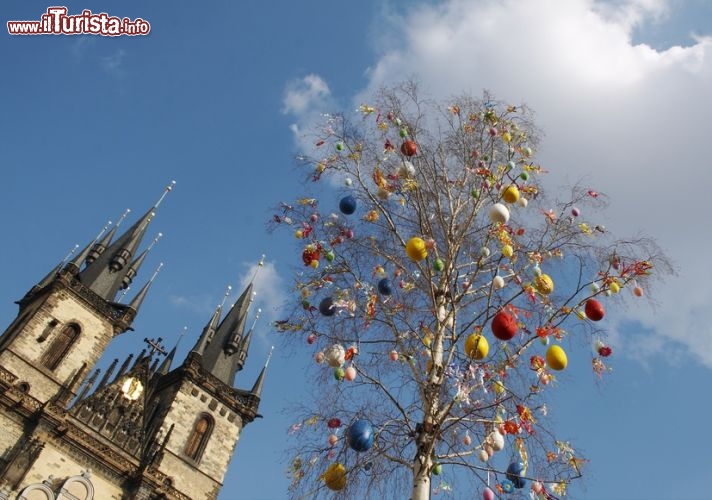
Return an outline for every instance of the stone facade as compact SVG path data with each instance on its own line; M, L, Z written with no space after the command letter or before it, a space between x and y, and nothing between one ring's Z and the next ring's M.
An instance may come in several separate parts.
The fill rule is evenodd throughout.
M128 306L114 302L116 291L136 274L147 252L130 261L151 218L147 215L113 242L114 232L91 244L73 261L56 269L18 301L21 310L0 339L0 500L20 499L141 500L209 500L217 497L243 427L257 417L264 368L251 392L232 388L235 371L242 370L252 332L245 334L244 327L251 285L220 323L222 309L218 308L201 336L184 361L173 368L175 348L167 354L159 342L152 340L131 366L132 354L114 374L118 359L102 377L93 369L114 337L128 331L151 282L144 286Z

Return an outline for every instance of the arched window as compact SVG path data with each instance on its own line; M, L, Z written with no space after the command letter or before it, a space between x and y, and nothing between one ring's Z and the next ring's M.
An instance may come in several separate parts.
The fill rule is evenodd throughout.
M185 454L191 459L195 461L199 461L206 447L214 426L214 419L209 415L204 413L199 416L194 425L191 434L189 435L185 449Z
M71 323L64 326L58 333L47 349L43 356L41 361L42 365L51 370L55 370L78 338L80 333L80 328L76 323Z

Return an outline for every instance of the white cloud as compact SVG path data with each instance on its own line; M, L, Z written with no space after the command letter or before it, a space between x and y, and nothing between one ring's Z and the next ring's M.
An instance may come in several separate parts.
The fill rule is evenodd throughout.
M283 102L283 112L299 115L309 110L312 106L317 105L329 100L331 92L326 82L319 76L314 74L310 74L300 79L294 80L287 85Z
M252 316L256 313L257 309L261 309L261 315L255 330L259 338L266 342L267 335L271 330L270 324L279 318L278 311L286 304L287 294L286 285L276 269L275 263L266 261L262 266L258 267L258 264L244 263L245 270L240 276L237 288L240 294L252 281L255 297L251 308Z
M123 74L123 64L126 54L126 53L123 49L119 49L109 56L101 57L100 62L101 66L107 74L114 76L119 76Z
M707 186L712 186L712 167L708 151L709 111L712 107L712 36L694 36L691 46L657 50L643 43L633 44L633 31L650 22L661 23L674 4L671 0L620 0L612 3L589 0L451 0L442 3L412 7L404 16L382 16L377 32L397 33L380 39L379 56L368 72L369 85L352 100L356 106L381 85L398 82L413 75L432 96L443 98L466 91L478 96L484 88L494 91L498 98L517 104L524 101L537 112L537 123L546 133L537 158L553 172L548 181L550 189L586 178L596 190L609 194L613 201L603 223L622 237L642 233L655 237L677 265L680 274L652 292L660 305L654 310L635 302L624 314L653 332L654 338L635 337L618 331L624 353L640 358L683 350L712 368L712 327L706 320L706 312L712 302L712 262L703 256L712 245L712 234L709 230ZM307 110L320 96L331 97L322 78L312 76L288 87L284 110L299 115L295 133L308 129L313 120Z

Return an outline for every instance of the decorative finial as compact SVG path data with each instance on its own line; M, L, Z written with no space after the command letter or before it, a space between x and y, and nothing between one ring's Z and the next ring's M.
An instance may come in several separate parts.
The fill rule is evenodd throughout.
M266 258L265 254L262 254L260 261L259 261L254 273L251 279L251 282L255 282L254 281L260 268L264 266L265 256Z
M271 346L270 351L269 353L266 361L264 367L267 368L272 356L274 348L274 346Z
M129 286L127 286L122 292L117 301L119 303L121 303L124 298L129 291L131 287Z
M188 327L186 326L184 326L176 342L175 347L176 348L177 348L181 340L185 335L187 333Z
M161 270L164 264L163 262L160 262L153 274L149 280L149 283L152 283Z
M115 227L119 227L128 214L131 212L131 209L129 208L128 207L120 217L115 226ZM109 220L109 226L111 222ZM107 228L103 229L106 230Z
M61 262L60 265L64 265L69 259L76 251L79 247L78 243L77 245L76 243L73 248L70 251L64 258Z
M155 209L159 207L159 206L162 202L167 194L172 190L176 183L175 179L164 189L164 191L157 202L155 203L153 208Z
M162 355L168 354L167 353L161 343L163 340L161 336L156 339L152 339L144 338L144 342L148 343L149 349L149 357L151 357L157 352Z
M256 324L260 317L262 310L263 309L259 308L258 309L252 324L251 330L253 330Z
M231 292L232 288L232 286L228 285L225 292L221 303L218 308L222 308L224 305Z
M250 298L250 303L251 305L253 301L254 301L257 294L257 293L253 291Z
M159 232L157 235L149 245L147 248L147 251L150 251L153 247L160 239L163 235L163 233Z

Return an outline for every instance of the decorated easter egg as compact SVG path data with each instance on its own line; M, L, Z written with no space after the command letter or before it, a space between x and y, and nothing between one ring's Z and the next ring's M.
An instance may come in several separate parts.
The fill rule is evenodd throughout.
M494 317L491 324L491 328L494 335L497 338L504 341L511 340L516 335L518 328L516 319L508 313L500 310Z
M348 366L344 371L344 376L343 378L348 381L353 381L356 377L357 373L356 369L352 366Z
M389 359L392 361L397 361L399 358L399 354L397 351L393 350L389 353Z
M471 435L467 434L463 437L463 443L466 447L467 446L471 445L472 441Z
M370 449L373 445L375 434L371 423L368 420L360 419L353 422L349 427L346 434L349 446L354 450L358 452L364 452Z
M325 356L323 352L317 352L314 358L316 363L322 363L324 360Z
M310 334L309 334L307 338L307 343L311 345L312 344L314 344L317 339L317 338L316 334L312 334L314 333Z
M504 204L500 203L496 203L489 209L489 217L491 222L496 223L500 223L505 224L508 222L510 214L509 215L509 210Z
M520 195L518 187L515 185L510 185L503 190L502 195L502 199L506 202L511 204L516 203L519 199Z
M347 215L353 214L356 210L357 202L355 198L351 195L347 195L340 200L339 204L339 208L341 212Z
M319 306L319 310L322 315L327 316L333 316L337 310L331 297L326 297L320 302Z
M426 245L424 240L418 237L414 237L407 241L406 248L406 254L414 261L419 261L424 259L428 256Z
M609 289L612 294L616 294L619 293L620 289L620 285L616 282L614 281L609 284Z
M335 380L340 381L344 379L345 374L345 370L341 367L336 367L335 369L334 367L333 375Z
M440 475L442 472L442 466L440 463L436 463L433 465L432 472L435 475Z
M380 293L387 296L392 294L393 290L391 282L388 278L382 278L378 283L377 287L379 292Z
M478 454L478 457L481 462L486 462L489 460L489 456L488 452L484 449L481 449Z
M407 161L404 161L399 170L399 174L402 176L410 178L414 176L416 171L414 166L411 162L406 160Z
M514 252L513 248L511 245L507 244L502 247L502 255L506 258L511 258Z
M522 171L519 176L523 181L527 181L529 178L529 173L525 171Z
M441 259L439 258L435 260L433 264L433 267L436 272L441 272L444 268L444 261Z
M324 355L327 362L331 367L338 367L342 366L345 360L345 351L344 347L339 344L334 344L325 351Z
M414 141L409 139L403 142L401 146L401 153L406 156L410 157L414 156L417 152L417 146Z
M486 487L483 491L483 500L495 500L495 495L493 491L493 490L488 487Z
M505 281L503 277L498 275L493 278L492 284L495 290L496 289L500 289L504 287L505 285Z
M334 446L338 441L338 437L334 434L330 434L328 438L328 443L329 441L330 446Z
M565 369L568 363L567 356L564 350L558 345L555 344L550 346L547 350L546 355L546 361L548 366L553 370L559 371Z
M605 310L603 306L600 302L595 299L587 299L585 306L585 314L587 318L593 321L599 321L603 318L605 314Z
M498 430L494 430L488 435L487 440L488 444L491 446L494 451L501 451L504 447L505 444L504 437Z
M322 476L327 487L334 491L339 491L344 489L347 482L346 473L346 469L343 464L337 462L330 465Z
M520 489L524 487L526 483L526 479L523 478L524 472L524 467L523 463L519 462L514 462L509 465L507 469L506 474L507 479L513 483L515 488Z
M553 281L549 275L545 274L541 274L535 277L534 283L535 287L540 294L544 295L548 295L552 293L554 289L554 285Z
M465 343L465 353L470 357L477 360L484 359L488 355L489 349L488 342L484 336L473 333L466 338Z

